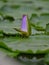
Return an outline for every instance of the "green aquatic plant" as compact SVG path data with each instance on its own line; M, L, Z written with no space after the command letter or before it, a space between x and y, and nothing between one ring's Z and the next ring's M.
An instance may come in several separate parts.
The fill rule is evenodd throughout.
M27 63L25 65L29 64L32 65L40 65L38 64L42 65L42 60L44 63L43 65L47 65L47 64L49 65L49 0L30 0L32 1L26 0L28 1L24 0L26 1L20 0L0 0L0 50L2 49L3 52L11 57L20 58L21 56L23 60L21 60ZM34 60L35 62L32 61ZM40 61L41 59L41 63ZM37 60L37 64L36 62Z
M23 36L27 36L31 35L31 24L29 20L27 15L23 15L21 24L21 28L19 29L14 28L16 29L14 30L17 30L19 32L21 32L19 33Z

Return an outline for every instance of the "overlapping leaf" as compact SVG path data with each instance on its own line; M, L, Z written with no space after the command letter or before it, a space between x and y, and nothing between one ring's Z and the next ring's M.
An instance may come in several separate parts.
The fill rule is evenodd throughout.
M18 20L11 22L7 20L3 20L5 21L1 21L0 24L0 31L2 31L6 34L16 34L17 32L18 31L14 30L14 28L18 28L19 29L21 24L21 20ZM3 26L3 24L4 24L4 25Z
M49 22L49 13L43 13L39 16L34 14L35 15L32 14L31 20L32 24L36 24L35 25L34 27L39 28L39 30L41 30L44 29L42 30L46 29L46 24L48 24ZM40 28L41 28L42 29L40 29Z
M41 53L39 52L44 53L45 51L45 54L47 49L48 51L49 47L49 36L45 35L37 35L33 36L28 37L30 38L26 38L16 37L18 36L14 37L6 37L1 40L4 44L8 46L9 49L10 47L12 51L16 51L17 50L22 52L26 52L27 53L28 51L28 54L30 49L31 51L31 53Z

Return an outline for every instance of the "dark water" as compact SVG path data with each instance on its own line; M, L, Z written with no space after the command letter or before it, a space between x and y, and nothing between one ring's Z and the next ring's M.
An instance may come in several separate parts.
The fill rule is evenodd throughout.
M25 57L24 58L21 56L17 58L19 59L8 57L10 56L6 56L5 53L1 52L0 53L0 65L47 65L44 61L44 59L42 58L38 59L38 60L34 57L33 59L29 59Z

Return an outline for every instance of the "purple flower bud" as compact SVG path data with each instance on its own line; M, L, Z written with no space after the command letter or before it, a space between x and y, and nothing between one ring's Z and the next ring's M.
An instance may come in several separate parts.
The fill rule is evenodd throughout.
M21 31L26 32L28 32L28 27L27 20L27 16L25 15L23 15L21 27Z
M31 26L29 21L27 15L23 15L22 19L21 28L21 34L27 36L31 35Z

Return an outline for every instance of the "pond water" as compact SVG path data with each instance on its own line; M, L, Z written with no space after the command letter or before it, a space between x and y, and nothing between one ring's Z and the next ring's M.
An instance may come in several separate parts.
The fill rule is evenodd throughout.
M19 57L19 60L14 58L12 58L8 56L6 56L6 54L2 52L0 52L0 65L40 65L38 64L43 65L48 65L44 63L43 59L40 59L38 63L38 60L36 58L32 59L33 60L25 58L22 59L22 57ZM20 62L20 60L21 60L21 61Z
M13 58L11 58L5 55L4 53L0 52L0 65L23 65L23 63L21 63Z

